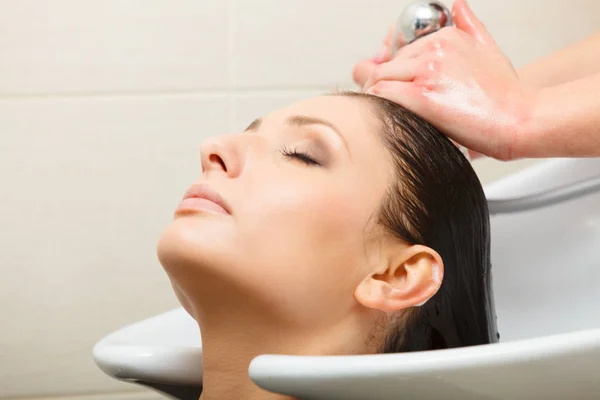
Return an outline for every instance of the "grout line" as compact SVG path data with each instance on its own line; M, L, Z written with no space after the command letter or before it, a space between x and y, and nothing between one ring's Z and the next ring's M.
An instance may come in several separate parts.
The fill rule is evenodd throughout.
M331 90L337 86L333 84L328 86L324 85L307 86L267 87L249 87L232 89L228 87L208 89L151 90L113 91L62 92L34 93L16 93L0 94L0 100L41 99L45 99L49 98L56 99L89 98L122 97L149 96L170 96L193 95L213 96L258 95L272 95L285 94L291 92L295 92L326 91Z
M230 132L233 132L235 128L237 115L237 103L235 97L231 92L228 97L228 118L229 124L228 128Z

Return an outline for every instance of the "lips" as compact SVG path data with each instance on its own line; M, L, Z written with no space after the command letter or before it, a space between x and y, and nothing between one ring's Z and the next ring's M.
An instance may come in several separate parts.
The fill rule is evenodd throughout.
M209 211L224 214L231 214L231 209L229 206L220 195L206 184L193 184L187 191L184 196L182 201L177 209L176 213L192 213L202 211Z

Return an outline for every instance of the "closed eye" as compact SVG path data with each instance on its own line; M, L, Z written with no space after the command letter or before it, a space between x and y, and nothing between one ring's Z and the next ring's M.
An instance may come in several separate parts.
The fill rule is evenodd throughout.
M290 149L285 147L280 151L285 157L297 159L307 165L316 166L321 166L321 164L313 158L307 154L299 151L296 149Z

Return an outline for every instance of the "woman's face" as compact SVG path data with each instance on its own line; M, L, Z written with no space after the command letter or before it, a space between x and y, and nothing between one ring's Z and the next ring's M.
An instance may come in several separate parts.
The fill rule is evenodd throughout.
M379 123L370 104L363 99L343 96L323 96L299 102L256 120L246 131L208 139L201 147L202 174L195 183L196 195L213 191L224 200L226 212L211 202L195 199L184 201L176 213L174 221L163 234L158 247L159 257L181 298L197 298L221 304L230 300L265 305L265 311L298 324L329 323L348 314L355 305L353 291L380 257L380 231L376 224L376 215L392 176L390 158L379 136Z

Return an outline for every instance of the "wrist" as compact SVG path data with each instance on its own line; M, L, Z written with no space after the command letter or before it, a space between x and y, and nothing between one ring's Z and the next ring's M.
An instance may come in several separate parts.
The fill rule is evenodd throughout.
M512 129L513 135L513 140L509 145L508 160L515 160L525 158L534 158L539 157L538 152L540 145L540 138L543 134L542 129L544 125L541 121L544 93L544 89L533 88L529 87L519 96L518 108Z

